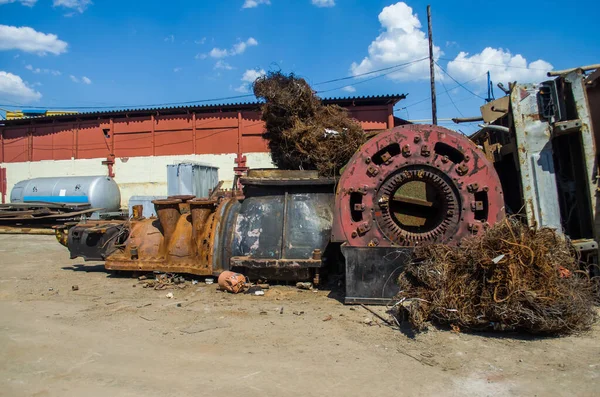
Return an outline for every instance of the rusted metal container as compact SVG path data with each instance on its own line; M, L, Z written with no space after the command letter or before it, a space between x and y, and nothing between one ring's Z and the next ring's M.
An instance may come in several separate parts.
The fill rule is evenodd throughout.
M241 181L244 186L245 199L240 203L237 215L231 226L233 234L228 237L232 240L227 245L231 247L231 256L229 260L231 268L245 268L265 278L308 278L311 273L314 277L319 273L315 270L322 266L321 253L327 248L333 220L334 180L329 178L319 178L315 171L251 170Z

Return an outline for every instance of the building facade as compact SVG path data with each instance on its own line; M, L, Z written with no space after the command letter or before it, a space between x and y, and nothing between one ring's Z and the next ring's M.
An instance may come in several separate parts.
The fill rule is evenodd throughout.
M0 166L6 170L6 192L8 196L13 185L22 180L38 177L112 175L121 188L122 205L126 205L129 197L136 195L166 195L166 165L185 161L199 162L219 167L219 178L225 181L224 187L230 187L234 177L235 158L245 155L249 168L273 168L266 141L261 137L265 126L260 118L260 103L230 104L85 113L6 120L0 122ZM403 122L393 116L393 107L405 95L389 95L385 96L323 99L324 104L336 104L348 109L351 116L358 120L366 131L380 130L393 127Z

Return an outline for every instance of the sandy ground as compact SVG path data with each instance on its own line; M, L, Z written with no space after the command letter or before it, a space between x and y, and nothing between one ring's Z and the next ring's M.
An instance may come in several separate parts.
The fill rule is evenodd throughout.
M101 264L69 260L67 251L50 236L32 236L2 235L0 242L0 395L5 396L292 396L383 396L387 395L434 396L589 396L600 394L600 325L589 333L573 337L540 339L494 334L464 334L435 329L412 337L389 327L378 325L375 317L362 308L341 305L337 291L302 291L283 286L270 288L265 296L233 295L217 291L216 285L197 284L173 291L174 299L166 299L167 292L143 288L134 277L106 273ZM373 325L364 324L366 318L374 319ZM372 307L383 314L384 308Z

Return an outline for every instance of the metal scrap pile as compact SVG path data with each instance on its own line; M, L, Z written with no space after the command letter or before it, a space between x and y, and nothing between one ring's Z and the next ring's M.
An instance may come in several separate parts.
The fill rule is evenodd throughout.
M280 72L270 72L265 76L258 78L253 85L254 94L265 101L262 107L262 118L266 125L264 137L268 140L273 162L281 169L298 170L318 170L321 176L334 176L347 162L366 139L361 125L347 114L346 110L336 105L324 105L306 81L291 74L286 76Z
M577 256L569 240L553 229L545 228L537 230L524 225L516 219L506 219L488 230L483 235L465 239L459 248L440 244L418 247L415 252L416 259L399 278L400 290L397 307L400 315L407 315L412 327L423 330L427 321L450 325L453 329L468 330L511 330L542 334L566 334L589 329L595 320L595 281L579 269Z

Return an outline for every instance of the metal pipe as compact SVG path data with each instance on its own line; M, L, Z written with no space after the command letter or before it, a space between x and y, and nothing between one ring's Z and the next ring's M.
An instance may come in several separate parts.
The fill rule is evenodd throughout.
M548 72L547 75L549 77L558 76L566 74L576 70L588 71L591 70L600 69L600 64L593 64L591 65L590 65L579 67L561 70L553 71Z
M472 122L483 121L483 117L479 116L477 116L475 117L456 118L452 118L452 121L457 124L462 123L468 122Z
M485 130L485 129L508 133L510 131L508 127L501 126L497 125L491 125L479 124L478 126Z

